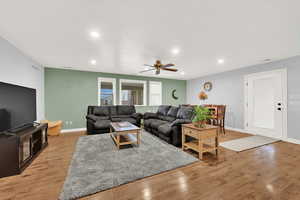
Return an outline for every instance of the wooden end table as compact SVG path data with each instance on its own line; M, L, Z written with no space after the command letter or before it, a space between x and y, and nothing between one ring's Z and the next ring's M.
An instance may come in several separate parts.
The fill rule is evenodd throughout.
M183 124L182 127L182 150L189 149L191 149L199 153L199 159L201 159L202 160L204 152L208 152L215 151L217 157L218 155L218 148L219 144L218 139L218 128L217 126L207 125L203 128L199 128L195 126L192 124ZM194 139L191 141L186 141L186 135ZM210 140L213 140L213 144L207 142Z
M121 145L136 144L139 146L141 138L141 129L138 127L134 125L129 122L111 122L111 136L117 147L119 150Z

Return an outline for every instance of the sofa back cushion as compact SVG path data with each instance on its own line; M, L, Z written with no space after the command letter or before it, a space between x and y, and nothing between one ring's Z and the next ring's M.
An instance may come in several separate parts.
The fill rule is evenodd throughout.
M93 111L95 115L100 116L109 116L110 114L110 107L108 106L95 106Z
M171 106L167 114L167 116L168 116L176 118L177 116L177 115L179 108L174 106Z
M194 113L194 109L191 107L180 107L177 114L177 118L180 119L188 119L192 120Z
M169 105L162 105L158 107L157 115L158 114L159 115L167 115L168 111L169 111L170 107Z
M116 116L117 114L117 106L110 106L110 115L112 116Z
M131 115L135 113L136 113L135 107L132 105L120 105L118 106L117 107L117 114L120 115Z
M173 122L176 118L171 116L159 115L158 114L158 118L164 121Z
M90 114L94 114L94 110L95 106L88 106L87 114L90 115Z

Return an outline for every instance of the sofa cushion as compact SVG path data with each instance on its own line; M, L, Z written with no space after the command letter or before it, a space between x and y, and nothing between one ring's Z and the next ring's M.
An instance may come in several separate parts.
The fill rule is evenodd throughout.
M165 135L165 136L169 136L172 130L172 128L170 124L171 123L166 123L161 125L158 127L158 129L159 133Z
M87 119L94 121L101 120L108 120L109 118L109 116L100 116L89 114L91 115L87 115L86 118Z
M121 122L123 120L120 118L116 117L112 117L111 120L113 122Z
M136 112L135 109L136 108L132 105L121 105L117 106L117 115L130 115Z
M116 116L117 114L117 107L115 106L110 106L110 115L112 116Z
M130 115L118 115L114 117L123 118L130 118L132 116Z
M108 106L98 106L94 108L94 114L98 116L109 116L110 114L110 107Z
M194 110L193 109L192 107L182 107L178 110L177 117L179 119L192 119Z
M177 119L174 121L169 125L174 126L175 126L179 125L192 123L192 120L188 119Z
M159 120L153 120L150 125L152 127L150 128L158 129L159 126L163 124L168 123L167 121Z
M137 123L136 119L132 118L121 118L120 117L121 121L125 121L129 122L133 124L137 124Z
M175 120L176 118L175 117L160 115L158 115L158 118L165 121L171 122Z
M159 107L157 113L159 115L167 115L168 111L169 111L170 107L169 105L162 105L160 106Z
M157 119L158 117L157 113L153 113L147 112L143 114L143 118L146 119L152 119L150 118L154 119Z
M130 116L133 118L139 120L143 118L143 115L140 113L134 113Z
M95 129L106 129L110 128L110 125L111 121L109 120L99 120L95 122L94 125Z
M152 127L150 126L151 124L151 123L156 119L145 119L144 122L144 126L147 127Z
M174 106L171 106L167 114L167 116L170 116L176 118L177 116L177 115L179 108Z

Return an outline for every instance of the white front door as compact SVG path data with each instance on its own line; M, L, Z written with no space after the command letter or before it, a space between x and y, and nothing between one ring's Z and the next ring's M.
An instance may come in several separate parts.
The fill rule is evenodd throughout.
M286 97L285 99L286 85L285 81L286 71L284 70L278 70L274 71L260 73L247 75L245 78L245 111L246 109L245 118L245 125L247 130L255 134L278 138L283 138L284 135L285 121L284 119L286 110Z

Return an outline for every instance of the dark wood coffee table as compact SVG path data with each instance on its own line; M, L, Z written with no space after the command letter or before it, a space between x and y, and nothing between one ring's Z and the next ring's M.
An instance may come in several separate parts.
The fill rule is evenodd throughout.
M138 127L134 125L129 122L111 122L111 136L113 140L116 144L118 149L120 149L120 146L123 145L136 144L139 146L141 138L141 129Z

